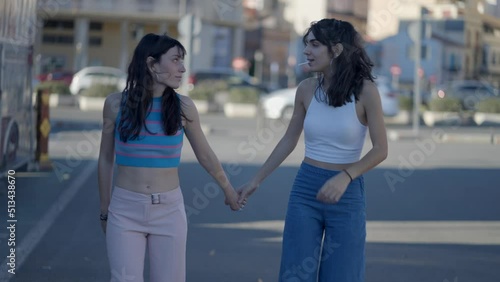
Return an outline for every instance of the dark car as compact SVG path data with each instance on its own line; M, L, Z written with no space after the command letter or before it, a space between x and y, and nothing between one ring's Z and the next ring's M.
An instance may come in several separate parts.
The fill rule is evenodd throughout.
M455 81L449 82L441 86L435 88L432 93L432 98L440 98L449 97L458 99L461 101L463 109L468 110L475 110L476 104L481 101L493 97L500 97L498 90L493 87L489 84L485 82L474 80L464 80L462 81Z
M269 92L269 89L265 86L261 84L255 82L251 77L246 74L242 72L236 72L230 69L219 69L216 68L212 69L202 70L196 71L190 75L188 82L195 88L196 84L204 80L222 80L226 82L230 87L239 86L246 86L250 87L257 88L261 94L265 94Z

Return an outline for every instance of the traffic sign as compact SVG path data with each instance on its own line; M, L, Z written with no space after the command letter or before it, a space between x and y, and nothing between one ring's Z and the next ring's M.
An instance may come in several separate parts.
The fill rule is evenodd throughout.
M191 28L191 23L193 24L192 29L192 36L194 36L198 35L201 31L202 27L202 23L200 18L191 14L185 14L180 20L178 24L178 30L181 35L186 36L189 34L190 26Z

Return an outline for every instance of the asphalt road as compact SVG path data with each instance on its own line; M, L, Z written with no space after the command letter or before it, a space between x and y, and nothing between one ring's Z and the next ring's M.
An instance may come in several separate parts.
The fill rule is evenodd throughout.
M419 139L407 138L390 142L389 158L377 168L365 174L367 205L367 282L454 282L465 281L498 282L500 278L500 175L500 145L456 142L442 143L434 137L437 129L423 129ZM8 230L6 210L0 212L0 281L48 281L52 282L95 281L108 281L109 275L103 235L99 227L96 161L99 137L99 113L53 112L53 130L51 135L50 154L55 170L48 173L28 174L19 173L16 178L16 257L15 276L8 273L8 243L13 234ZM303 156L302 142L280 168L271 175L251 199L243 212L231 212L223 203L223 195L212 190L213 179L199 166L186 141L180 169L181 184L189 217L189 228L187 258L187 282L208 281L226 282L276 281L279 267L282 229L288 195L296 172ZM278 141L284 129L280 124L256 130L257 122L247 119L227 120L218 115L202 117L210 144L223 163L235 187L250 179ZM469 134L486 134L499 128L437 128L446 132ZM6 207L7 200L6 189L0 190L0 207ZM410 129L400 126L390 126L389 130L405 132Z

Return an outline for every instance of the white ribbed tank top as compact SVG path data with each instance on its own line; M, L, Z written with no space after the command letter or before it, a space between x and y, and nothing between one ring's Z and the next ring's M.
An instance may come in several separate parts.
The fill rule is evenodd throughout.
M356 111L354 94L351 98L353 100L340 107L329 106L326 102L321 102L325 97L325 93L318 87L313 97L307 110L304 122L305 152L306 157L322 162L340 164L357 162L359 160L365 139L367 127L359 122ZM318 101L318 96L323 98Z

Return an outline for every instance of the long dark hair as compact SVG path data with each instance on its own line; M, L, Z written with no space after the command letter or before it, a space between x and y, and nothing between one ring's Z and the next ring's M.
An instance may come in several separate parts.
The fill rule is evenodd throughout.
M348 102L352 102L351 97L353 93L357 102L365 79L375 81L372 72L373 63L368 56L364 49L362 37L349 22L333 19L323 19L317 22L313 22L306 32L303 38L304 45L307 43L307 37L311 31L317 40L322 44L327 46L329 52L333 55L333 46L338 43L342 44L343 50L339 56L334 59L335 68L330 64L332 71L331 83L326 91L326 101L330 106L337 107L344 105ZM320 76L318 87L321 87L324 77Z
M146 118L152 107L153 92L152 88L154 79L148 68L147 62L147 58L151 56L154 60L153 63L160 62L161 56L166 53L169 49L177 47L180 51L183 58L187 51L179 41L166 35L159 35L150 33L144 36L140 41L135 49L131 62L128 68L128 74L126 87L122 94L121 103L121 117L118 126L120 140L124 142L131 140L137 139L143 126L151 134L146 125ZM167 86L164 91L162 97L161 108L162 122L164 133L168 135L174 135L182 126L182 118L187 119L182 109L180 100L173 88Z

